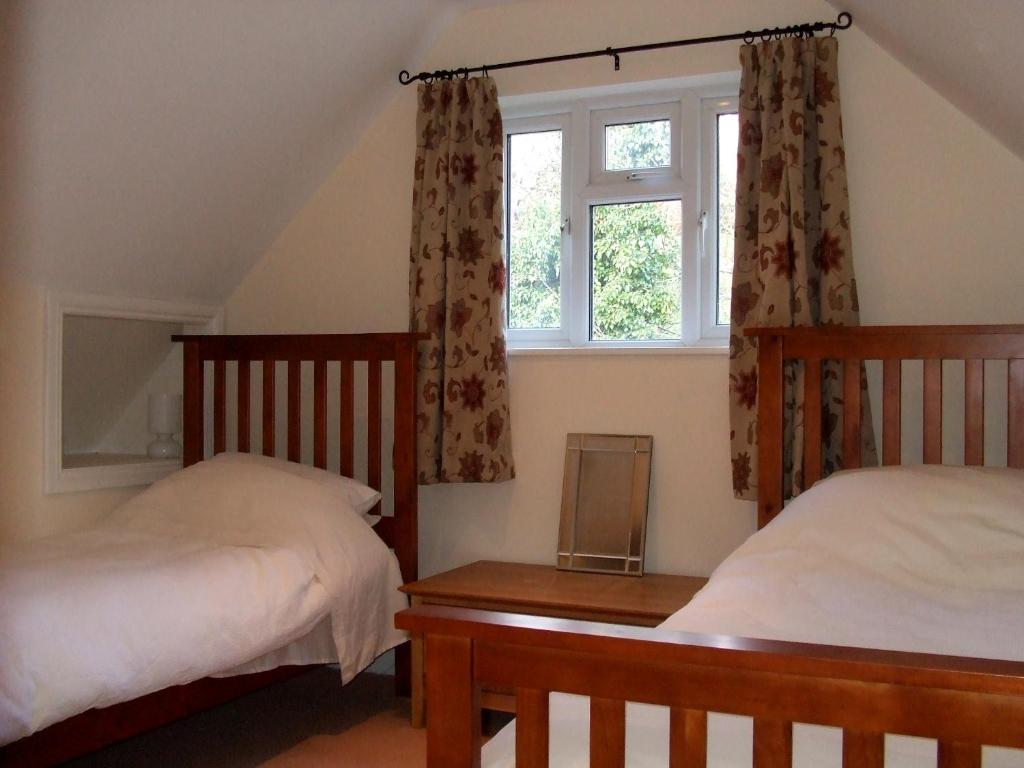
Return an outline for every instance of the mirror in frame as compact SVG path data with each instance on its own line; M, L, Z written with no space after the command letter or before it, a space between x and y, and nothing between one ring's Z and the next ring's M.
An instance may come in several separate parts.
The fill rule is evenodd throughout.
M558 569L641 576L643 569L653 438L649 435L618 435L571 433L567 438L557 559Z

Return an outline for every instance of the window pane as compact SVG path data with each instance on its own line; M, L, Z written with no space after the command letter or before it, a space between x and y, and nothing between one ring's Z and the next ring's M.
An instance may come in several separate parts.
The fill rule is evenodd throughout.
M613 171L667 167L671 165L671 151L670 120L660 120L605 126L605 170Z
M560 130L514 134L508 136L508 162L509 172L507 217L508 277L508 327L514 329L548 329L561 327L560 287L562 200L562 135Z
M598 205L591 207L592 247L592 321L591 338L595 340L643 340L680 339L681 332L681 200Z
M718 197L717 203L718 255L717 324L730 325L730 306L734 258L736 183L738 143L738 113L720 114L717 121Z

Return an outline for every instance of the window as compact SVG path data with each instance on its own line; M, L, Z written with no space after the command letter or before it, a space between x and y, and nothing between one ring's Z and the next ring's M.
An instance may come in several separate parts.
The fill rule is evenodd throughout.
M607 97L579 93L577 98L531 104L526 96L504 102L506 141L506 253L508 272L505 318L511 346L666 346L719 345L728 334L737 142L736 81L734 75L716 84Z

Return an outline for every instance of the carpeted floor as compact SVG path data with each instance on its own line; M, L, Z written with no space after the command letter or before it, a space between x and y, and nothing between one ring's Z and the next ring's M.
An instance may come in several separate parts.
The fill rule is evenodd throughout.
M336 670L319 669L67 764L74 768L119 768L141 766L169 766L195 768L239 768L262 765L271 768L313 768L330 765L334 768L417 768L425 764L425 731L409 727L409 701L393 695L393 677L365 673L342 689Z

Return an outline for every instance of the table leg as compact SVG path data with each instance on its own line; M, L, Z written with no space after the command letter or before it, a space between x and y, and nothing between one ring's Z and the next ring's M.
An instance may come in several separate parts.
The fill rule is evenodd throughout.
M415 728L423 728L425 724L425 665L424 640L422 636L414 634L410 639L411 653L411 725ZM412 607L418 607L422 602L419 598L414 596L411 600Z

